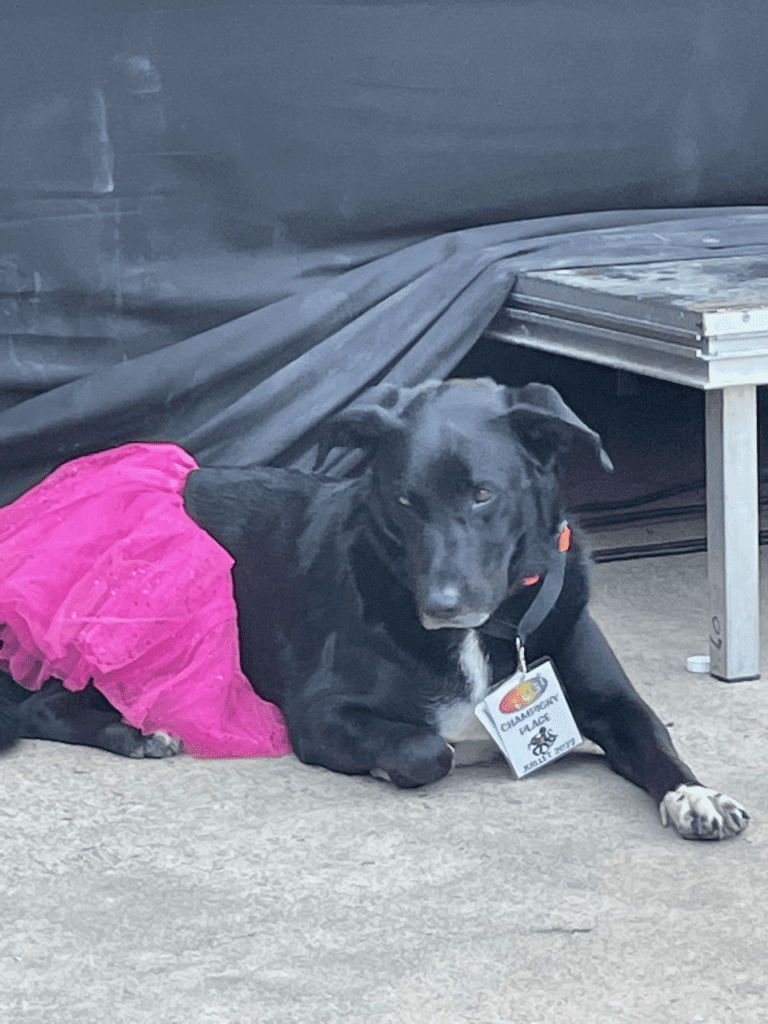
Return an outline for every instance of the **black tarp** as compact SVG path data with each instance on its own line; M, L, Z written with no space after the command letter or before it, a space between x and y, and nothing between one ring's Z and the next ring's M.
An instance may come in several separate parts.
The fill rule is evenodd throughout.
M205 462L303 463L318 422L380 378L409 382L450 372L489 321L520 268L711 254L704 237L722 237L725 251L762 251L765 200L768 7L760 0L518 0L313 0L4 0L0 16L0 500L8 500L59 462L81 453L140 437L181 441Z
M766 201L768 63L765 59L768 6L759 0L317 0L4 0L0 7L0 189L25 202L10 213L49 219L30 233L54 246L40 272L74 284L109 279L106 257L134 260L203 247L248 250L288 238L310 244L445 230L493 222L595 210L759 203ZM101 200L97 203L59 231L67 200L77 195ZM29 209L30 196L49 203Z
M768 208L589 214L489 226L450 233L367 258L364 247L356 247L357 266L347 269L338 254L316 253L297 278L286 278L281 287L289 294L246 315L192 337L85 374L61 385L53 374L50 387L0 413L0 457L5 501L53 466L78 454L136 439L168 439L182 444L204 464L235 465L266 463L310 466L316 430L322 421L381 379L404 385L447 375L475 342L522 270L768 253ZM6 374L15 384L24 353L15 352L0 367L0 391ZM46 364L38 367L38 387L45 388Z

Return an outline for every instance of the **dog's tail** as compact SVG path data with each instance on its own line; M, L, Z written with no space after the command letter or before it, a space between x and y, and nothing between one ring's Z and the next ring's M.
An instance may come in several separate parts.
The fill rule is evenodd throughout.
M0 751L1 751L13 744L19 737L19 728L17 718L14 707L0 707Z
M5 672L0 671L0 751L13 744L20 737L20 725L16 709L19 702L18 693L24 693Z

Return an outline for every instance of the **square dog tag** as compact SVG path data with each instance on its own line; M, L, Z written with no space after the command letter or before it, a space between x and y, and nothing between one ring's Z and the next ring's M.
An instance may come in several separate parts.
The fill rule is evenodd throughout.
M475 714L501 749L517 778L521 778L564 754L581 742L582 738L572 714L552 661L546 657L530 667L524 672L516 672L505 680L475 707Z

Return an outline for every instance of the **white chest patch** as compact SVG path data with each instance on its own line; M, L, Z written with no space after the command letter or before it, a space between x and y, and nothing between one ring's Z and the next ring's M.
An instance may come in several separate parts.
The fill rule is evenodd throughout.
M459 659L460 668L470 684L470 700L472 708L485 697L490 685L490 672L486 656L476 630L469 628L462 643Z
M493 759L498 755L498 748L474 714L474 708L488 693L491 681L489 665L476 630L470 629L466 633L461 646L459 657L459 666L469 685L469 695L436 707L435 724L438 732L447 742L455 746L455 764L460 765L472 764Z

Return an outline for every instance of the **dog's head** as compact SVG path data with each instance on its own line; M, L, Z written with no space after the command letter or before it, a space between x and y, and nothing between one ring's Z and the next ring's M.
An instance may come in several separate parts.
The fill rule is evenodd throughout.
M335 417L328 429L319 462L333 446L364 448L371 457L376 522L403 553L408 580L424 628L475 628L487 620L507 595L516 579L545 571L555 549L554 536L560 516L554 468L557 456L569 447L576 434L585 437L606 469L612 467L598 436L573 413L551 386L536 384L510 389L487 379L427 383L415 388L380 387Z

